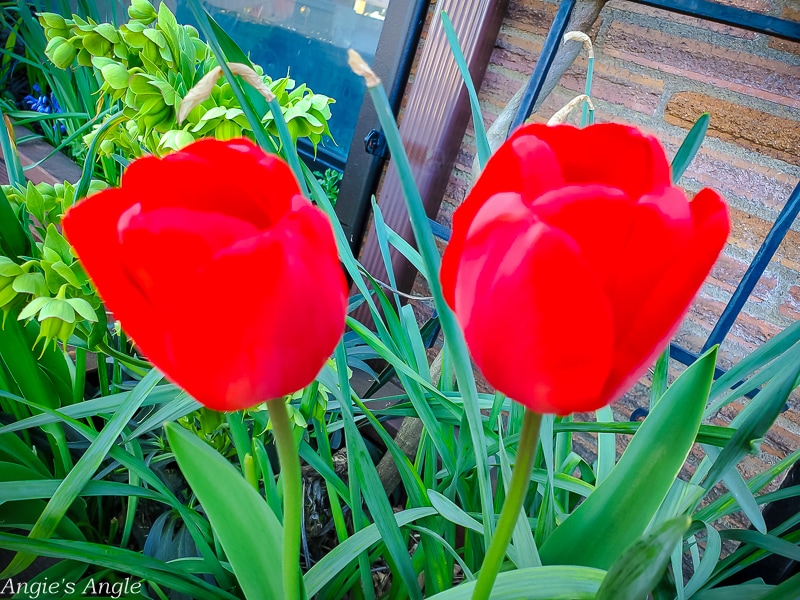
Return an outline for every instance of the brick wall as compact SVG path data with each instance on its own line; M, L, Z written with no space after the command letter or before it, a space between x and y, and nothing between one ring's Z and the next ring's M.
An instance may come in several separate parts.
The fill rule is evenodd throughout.
M800 178L800 45L635 4L624 0L610 0L591 33L596 52L593 94L598 122L615 121L637 125L661 139L671 157L696 118L705 111L711 113L709 132L700 152L680 183L691 193L707 185L720 191L730 203L733 229L726 250L704 286L677 338L688 349L699 350L786 199ZM728 366L800 317L800 219L780 247L721 349L720 364ZM491 123L515 91L527 81L556 11L557 0L512 0L479 95L486 122ZM778 420L760 457L753 457L743 468L750 475L800 447L800 405L793 401L793 407ZM471 125L457 160L438 220L449 227L453 211L466 195L475 151ZM543 122L583 89L586 60L580 58L532 118ZM719 0L728 4L800 21L799 0ZM623 419L637 406L646 404L646 386L642 385L615 407ZM730 419L737 410L734 406L719 417L720 424Z

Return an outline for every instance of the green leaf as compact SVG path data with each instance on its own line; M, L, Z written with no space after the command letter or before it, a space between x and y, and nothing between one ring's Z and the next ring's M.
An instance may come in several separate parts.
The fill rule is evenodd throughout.
M641 600L656 586L666 567L672 552L682 539L691 522L688 516L680 516L667 521L629 547L610 568L597 594L596 600Z
M49 296L49 290L46 284L44 276L37 271L32 273L24 273L16 277L12 285L15 292L31 294L35 296Z
M625 549L641 536L667 494L688 455L697 434L714 372L716 351L715 347L702 356L682 374L668 390L639 428L614 470L595 490L550 536L539 549L543 564L578 564L606 568L613 564Z
M769 591L770 592L758 600L797 600L798 594L798 590L800 590L800 572L792 577L782 582L781 584Z
M49 248L55 251L64 263L71 263L73 259L71 252L71 247L64 237L58 230L55 225L51 223L47 228L44 244L44 248Z
M707 523L704 523L707 535L705 547L699 566L697 566L692 576L686 584L685 591L686 596L691 598L708 580L712 574L719 560L722 548L720 535L714 527Z
M217 587L211 585L180 568L179 563L168 564L140 553L103 544L96 544L71 540L40 540L7 533L0 533L0 547L19 552L32 553L41 556L78 561L123 572L163 585L197 600L238 600L237 597Z
M605 575L604 571L588 567L568 566L544 566L517 570L498 574L490 596L492 600L593 600ZM476 582L467 582L454 588L430 597L428 600L458 600L470 598Z
M775 588L762 583L746 583L741 585L723 587L702 591L692 597L692 600L762 600L769 592ZM782 596L779 600L796 600L796 594L793 596Z
M476 467L476 482L483 514L484 542L488 545L494 530L492 494L485 435L485 423L479 407L479 400L471 361L463 334L454 314L447 304L437 277L431 277L429 283L435 306L438 313L446 345L452 359L453 366L464 403L464 414ZM384 88L379 84L372 87L368 86L368 91L375 107L398 173L413 232L426 273L435 274L439 272L441 259L421 197L416 185L410 164Z
M0 249L8 256L25 256L30 254L31 247L29 238L26 234L25 230L13 210L5 194L0 185Z
M783 368L757 396L745 408L736 418L734 422L737 427L734 434L714 462L702 485L708 490L733 467L738 463L741 458L752 450L753 441L763 438L781 411L789 395L798 384L798 373L800 373L800 346L796 346L784 356L785 363Z
M407 545L394 518L392 509L363 438L356 425L350 403L350 389L347 373L346 353L344 343L340 342L335 352L335 357L339 379L339 387L333 382L321 382L338 397L342 409L348 452L348 460L351 460L362 486L362 493L375 523L380 531L390 557L396 567L394 571L398 577L394 585L399 585L401 580L412 600L422 599L416 574L409 556Z
M512 544L507 549L507 554L518 568L540 567L541 563L536 544L524 504L519 513L512 537ZM510 462L501 436L499 436L499 455L504 490L507 495L512 475Z
M328 553L305 574L304 581L307 594L309 598L315 596L327 583L344 570L362 553L381 540L381 533L375 524L371 524L351 536ZM398 527L406 525L414 521L438 514L434 508L425 507L408 509L393 515Z
M206 443L176 424L166 423L165 428L168 439L181 471L201 504L226 554L245 597L250 600L278 599L283 597L282 568L282 526L264 500L229 462Z
M94 475L97 469L108 454L110 449L149 393L164 376L154 369L140 381L123 406L107 423L97 438L89 447L74 467L67 475L47 505L45 510L34 526L29 535L30 539L40 539L49 537L55 530L69 507L78 496L85 485ZM11 577L19 573L32 563L37 555L23 553L15 556L0 577Z
M800 547L796 544L780 538L774 535L764 534L751 530L729 529L720 532L722 539L727 539L739 541L765 550L771 553L786 557L792 560L800 562Z
M0 460L18 463L41 475L44 479L52 476L37 454L30 448L17 436L11 433L0 433Z
M97 322L98 318L94 309L85 299L79 298L70 298L65 301L73 308L73 310L77 313L84 319L91 322Z
M452 53L468 93L474 128L476 145L481 171L490 158L491 151L480 107L478 96L467 64L451 21L446 12L442 10L441 15L442 24Z
M709 123L709 113L703 113L692 127L680 147L672 161L672 179L674 183L677 183L697 153L704 139Z
M800 321L797 321L744 358L716 380L712 386L709 398L713 399L738 382L784 353L800 340ZM706 413L706 416L711 416L713 409L713 404Z
M428 494L431 504L442 517L455 524L474 531L477 533L482 533L483 529L482 525L445 496L434 490L428 490Z
M8 178L11 185L20 188L25 188L26 180L18 154L14 137L13 128L8 117L0 109L0 151L3 157ZM11 225L6 222L6 215L0 212L0 223L3 223L3 229L4 233L7 226L11 232ZM14 246L22 240L17 239L18 232L14 232ZM18 255L24 255L28 253L24 251L12 253ZM14 220L18 222L15 216Z

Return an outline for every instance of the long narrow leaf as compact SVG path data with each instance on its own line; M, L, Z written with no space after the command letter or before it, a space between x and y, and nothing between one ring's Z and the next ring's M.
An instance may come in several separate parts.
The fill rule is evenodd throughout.
M433 298L447 346L451 354L458 384L464 400L464 415L468 426L470 439L476 459L476 473L481 509L483 513L484 541L487 546L493 534L494 524L492 504L491 481L489 474L488 459L484 434L484 421L480 412L477 390L471 361L462 332L453 312L445 302L438 276L441 260L419 192L415 185L413 173L385 91L382 85L378 82L368 85L368 91L375 107L392 156L392 162L397 169L413 232L425 269Z
M282 546L282 526L264 500L229 462L207 444L178 425L169 422L165 427L169 442L184 476L204 509L225 552L245 597L249 600L279 599L283 597L282 565L284 560L280 553Z
M571 566L544 566L517 570L498 574L490 596L494 600L594 600L599 587L606 573L601 570L587 567ZM428 600L463 600L470 597L475 586L475 582L467 582L445 592L431 596Z
M369 453L356 426L349 403L349 382L347 378L346 353L343 342L337 346L335 357L339 378L338 389L341 393L340 401L347 439L348 457L353 457L359 479L362 484L364 497L393 562L410 598L414 600L421 600L422 596L417 581L417 577L409 556L407 546L393 516L393 512ZM337 387L333 381L324 385L335 392Z
M491 154L491 149L489 143L477 94L469 69L458 40L457 35L450 19L446 12L442 10L441 15L442 23L450 48L468 92L476 141L476 146L480 168L483 169L488 161Z
M130 395L120 411L109 420L97 438L89 447L75 466L65 478L52 497L45 510L34 526L29 535L31 539L47 538L53 533L59 522L108 454L110 449L149 393L164 376L154 369L139 383ZM35 558L35 554L17 554L0 577L11 577L18 574L30 565Z
M329 552L305 574L304 579L306 591L310 599L314 596L332 579L342 571L359 555L381 540L381 533L376 524L371 524L353 535ZM436 509L424 507L409 509L393 514L398 528L413 522L436 514Z
M678 182L700 148L709 124L709 117L708 113L704 113L698 119L690 130L672 161L672 179L674 183Z
M71 540L41 540L0 532L0 547L26 554L32 554L66 560L74 560L131 574L148 581L153 581L197 600L238 600L237 597L173 566L140 553L103 544L95 544Z
M716 347L702 356L676 380L642 424L615 468L603 483L557 528L540 549L543 564L581 564L603 568L612 565L625 549L641 536L662 502L685 461L697 433L713 376L716 353Z

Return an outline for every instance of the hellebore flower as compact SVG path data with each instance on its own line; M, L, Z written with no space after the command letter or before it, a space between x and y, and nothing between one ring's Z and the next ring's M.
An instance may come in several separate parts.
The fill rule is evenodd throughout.
M441 280L446 301L456 314L476 364L494 387L535 412L564 414L598 409L614 400L634 384L668 342L725 243L729 229L727 208L717 193L705 188L690 201L671 183L669 166L659 142L633 128L616 124L602 124L579 129L566 125L550 127L536 124L520 128L490 160L470 194L453 216L453 234L442 259Z
M64 231L104 301L140 349L167 376L203 404L217 410L237 410L296 391L313 381L343 334L348 294L330 223L321 211L304 198L288 165L243 139L222 142L207 138L163 158L147 157L134 161L124 173L121 187L94 194L68 211L63 220Z

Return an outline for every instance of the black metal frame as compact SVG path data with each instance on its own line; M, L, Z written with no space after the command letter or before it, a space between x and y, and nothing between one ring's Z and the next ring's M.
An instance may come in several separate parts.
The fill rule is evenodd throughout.
M362 105L346 164L336 206L336 212L353 250L357 250L360 245L371 204L370 199L377 185L385 158L362 150L359 142L366 139L372 130L380 127L377 115L371 102L365 101ZM391 0L387 12L372 69L381 74L394 114L398 113L427 12L430 0Z
M723 341L736 320L748 298L800 211L800 183L798 183L763 242L703 347L702 352ZM764 33L792 41L800 41L800 23L794 22L704 0L630 0L630 1L760 33ZM562 0L553 23L546 38L542 52L526 88L521 105L512 125L512 131L530 116L556 54L559 44L567 30L568 22L577 0ZM700 356L672 342L670 346L670 356L688 366ZM717 377L724 371L717 369Z

